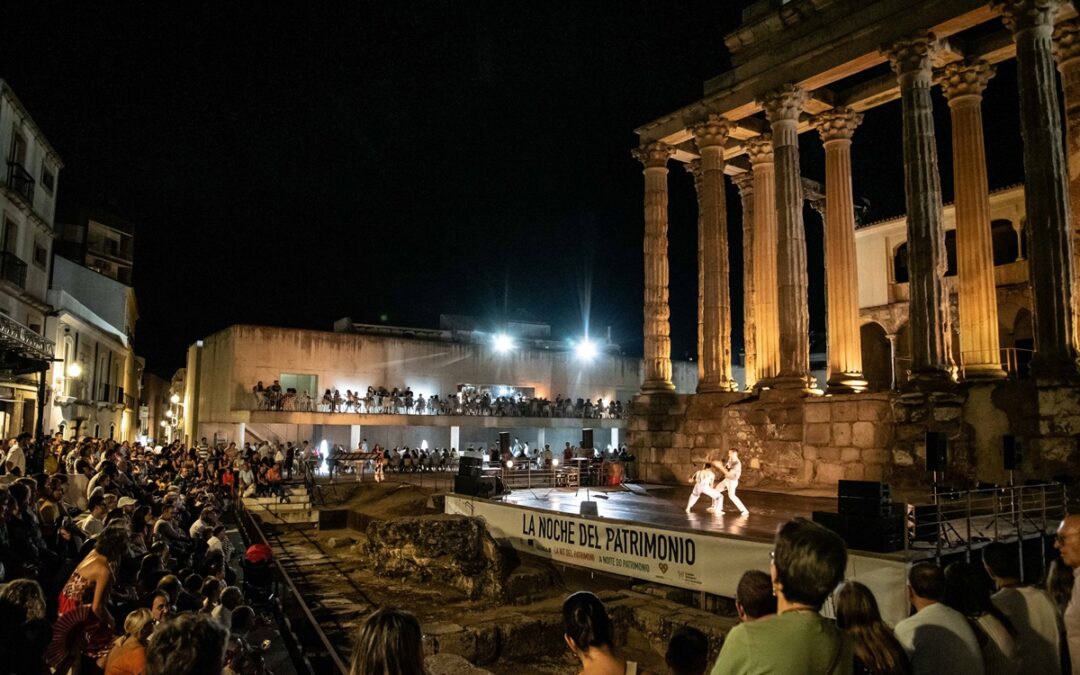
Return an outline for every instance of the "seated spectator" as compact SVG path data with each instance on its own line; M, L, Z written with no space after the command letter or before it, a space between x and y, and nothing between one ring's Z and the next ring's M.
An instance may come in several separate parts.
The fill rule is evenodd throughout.
M1073 570L1074 581L1069 600L1063 613L1063 621L1065 629L1068 650L1072 667L1074 673L1080 672L1080 578L1074 573L1080 566L1080 515L1072 514L1063 519L1058 528L1054 545L1059 552L1061 565L1067 566ZM1062 575L1060 568L1055 574Z
M777 598L778 615L767 620L741 623L727 635L718 659L711 672L715 675L761 673L813 673L847 675L853 672L854 660L851 641L835 624L820 615L820 608L842 579L847 563L847 548L837 534L801 517L783 524L777 532L771 568L771 577Z
M736 589L735 605L740 621L745 622L765 618L776 614L777 608L777 600L773 593L772 580L768 574L759 570L748 570L742 575Z
M975 629L981 649L984 665L989 672L1010 675L1018 672L1019 661L1014 629L1010 621L993 603L991 599L989 580L982 570L969 563L958 561L950 564L945 571L945 591L942 602L964 615Z
M168 593L163 590L156 590L149 594L149 600L147 604L153 620L158 623L166 619L171 613L171 599Z
M1017 633L1016 638L1019 659L1018 670L1024 672L1056 673L1061 671L1061 651L1062 643L1058 616L1053 602L1045 591L1021 583L1016 546L993 541L982 550L982 562L997 591L991 598L992 602L1008 619Z
M683 626L674 633L669 641L665 657L665 661L672 675L704 675L707 669L709 650L708 640L704 633L692 627Z
M426 675L421 627L415 616L407 611L391 608L383 608L372 613L361 626L355 642L349 675Z
M562 612L563 618L564 638L571 652L582 662L582 674L589 675L596 673L636 673L636 664L625 660L615 654L613 641L614 637L614 628L603 604L596 595L586 591L572 593L564 602Z
M154 629L155 623L152 617L151 611L145 608L140 608L129 613L124 622L124 635L115 640L104 662L104 675L142 675L146 665L145 646Z
M983 672L982 653L975 633L964 615L941 602L945 591L945 577L943 571L932 562L916 563L909 571L907 589L909 600L917 612L895 625L894 634L907 653L915 674L967 675Z
M4 630L0 642L0 663L12 673L41 673L45 670L44 652L51 639L52 627L46 619L46 604L42 588L36 580L18 579L0 587L0 626Z
M94 496L88 499L88 512L82 517L76 521L77 526L89 539L98 536L105 527L105 517L108 512L107 505L104 496Z
M222 670L228 631L207 616L196 614L186 614L171 619L159 626L150 639L146 648L146 675L187 675L196 673L217 674Z
M183 581L182 587L176 601L176 608L179 613L197 611L202 607L202 600L199 594L204 579L201 575L192 573L187 575Z
M171 547L174 547L182 549L189 545L190 541L181 530L176 527L173 522L173 518L175 514L175 509L174 505L167 503L163 503L161 509L160 514L154 526L153 533L153 539L167 544Z
M209 534L217 523L216 512L211 508L204 508L200 513L199 518L194 521L189 530L189 539L196 541L203 537L204 533Z
M854 675L910 675L911 665L906 653L888 626L883 622L875 597L868 587L858 582L848 581L841 586L835 597L835 611L838 626L852 638L854 646Z
M232 614L235 609L243 604L244 598L241 589L235 586L228 586L220 593L220 604L213 608L211 615L214 619L218 620L224 627L231 630L232 625Z

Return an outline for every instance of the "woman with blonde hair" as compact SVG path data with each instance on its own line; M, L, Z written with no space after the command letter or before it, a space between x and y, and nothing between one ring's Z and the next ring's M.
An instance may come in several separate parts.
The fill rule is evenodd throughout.
M411 612L393 608L383 608L373 613L362 624L354 646L350 675L427 675L424 663L423 637L419 621Z
M849 581L842 585L834 598L837 623L853 639L855 660L854 671L855 675L908 675L911 671L911 666L905 651L889 627L883 621L875 598L869 588L859 582Z
M105 659L104 670L104 675L142 675L145 670L145 648L155 624L150 609L140 608L129 613L124 622L124 635L116 639Z

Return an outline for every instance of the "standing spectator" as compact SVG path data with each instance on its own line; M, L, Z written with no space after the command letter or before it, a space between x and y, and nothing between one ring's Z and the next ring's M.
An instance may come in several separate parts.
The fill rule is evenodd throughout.
M564 602L563 611L564 638L570 650L582 663L581 675L588 675L604 673L637 673L636 664L625 660L617 656L614 651L614 628L603 604L596 595L586 591L572 593Z
M1016 547L994 541L982 550L982 562L998 591L992 596L992 602L1009 620L1017 633L1016 637L1019 659L1019 672L1061 673L1061 638L1057 613L1053 602L1046 592L1034 587L1021 584L1019 566Z
M202 614L187 614L171 619L158 628L149 640L146 650L146 666L145 675L188 675L194 673L218 674L222 668L228 631L215 621Z
M665 657L665 661L672 675L704 675L708 665L708 639L701 631L689 626L683 626L674 633L669 641Z
M909 600L917 613L897 623L894 633L911 660L913 673L917 675L970 675L983 672L983 661L979 644L975 634L965 616L941 602L945 589L945 577L943 571L934 563L922 562L909 569L907 589Z
M1061 554L1061 562L1074 570L1074 581L1071 598L1064 613L1064 622L1066 633L1072 673L1076 675L1080 675L1080 575L1075 575L1075 571L1080 564L1080 515L1070 515L1065 518L1059 526L1056 537L1055 546Z
M772 580L768 574L759 570L748 570L742 575L736 589L735 604L740 621L745 622L759 620L776 614L777 608L777 600L773 593Z
M125 634L115 640L104 662L104 675L142 675L146 665L146 656L145 647L154 628L155 623L150 610L143 608L138 608L127 615L124 624Z
M1063 618L1071 598L1075 578L1072 568L1065 564L1058 558L1051 561L1048 567L1045 584L1045 590L1053 602L1059 618Z
M869 588L859 582L849 581L842 585L835 598L835 609L837 624L851 636L854 644L854 675L910 675L911 665L907 655L889 627L882 620L876 600Z
M945 571L946 588L942 601L968 618L976 632L982 652L983 662L988 672L1005 675L1011 675L1018 672L1019 661L1014 629L1008 619L991 601L989 581L983 571L966 562L958 561L950 564Z
M12 439L4 459L4 466L5 470L9 475L16 476L24 476L26 471L26 460L24 450L17 439Z
M850 675L853 671L853 654L851 641L835 624L820 615L820 608L842 579L847 562L846 547L838 535L819 525L797 517L781 526L776 535L771 570L773 589L777 597L778 615L768 620L742 623L732 629L725 640L719 657L711 672L715 675L762 673L792 673Z

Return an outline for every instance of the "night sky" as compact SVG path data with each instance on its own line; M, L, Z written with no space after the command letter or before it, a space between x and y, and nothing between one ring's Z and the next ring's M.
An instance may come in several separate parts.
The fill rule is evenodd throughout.
M523 313L551 322L556 338L580 335L586 318L595 337L608 328L629 355L642 353L642 167L630 157L636 127L701 97L703 81L728 67L722 35L739 23L739 2L618 2L447 2L377 3L173 2L170 10L144 3L5 2L0 10L0 77L8 81L66 164L59 177L59 222L88 207L105 207L136 225L135 286L141 312L134 343L151 371L167 377L181 364L187 344L236 322L327 329L342 315L363 322L435 327L440 313L470 313L494 325L504 313ZM854 139L855 193L870 200L873 220L904 212L898 101L871 112ZM672 356L691 357L696 349L696 204L688 174L671 165ZM991 188L1022 181L1014 67L1007 62L992 81L984 105ZM812 327L819 342L824 332L820 217L806 210ZM736 352L741 348L741 231L737 190L729 189ZM938 142L946 201L951 199L948 108L936 91ZM803 175L822 181L824 154L816 133L801 137Z

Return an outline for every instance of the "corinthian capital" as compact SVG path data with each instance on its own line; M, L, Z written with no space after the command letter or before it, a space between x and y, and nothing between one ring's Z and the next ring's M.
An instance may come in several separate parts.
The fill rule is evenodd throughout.
M994 0L991 4L992 8L1000 12L1004 23L1012 32L1016 33L1036 28L1047 28L1053 25L1054 20L1062 6L1067 3L1063 0Z
M695 188L700 191L702 175L701 164L701 160L693 160L684 164L683 167L686 172L692 175Z
M920 30L908 37L898 40L887 51L891 66L895 73L899 76L910 73L921 72L930 73L932 59L937 43L936 36L932 33Z
M753 194L753 172L745 171L732 175L731 180L739 190L741 197L745 198L746 197Z
M1056 24L1053 34L1054 44L1054 55L1061 67L1080 56L1080 19L1075 18Z
M807 99L806 91L794 84L786 84L761 96L759 101L765 111L767 119L771 123L782 120L797 120Z
M698 147L703 148L713 146L723 146L733 125L731 122L719 115L713 114L709 114L706 120L695 125L692 130Z
M745 142L746 151L752 165L756 165L764 163L773 163L773 150L771 134L763 134L750 139Z
M633 157L642 163L645 168L659 168L666 167L667 162L674 153L674 148L666 144L659 141L655 141L641 146L632 151Z
M969 96L981 96L990 80L996 73L994 66L981 59L965 59L965 60L948 64L940 76L939 81L944 95L950 102L954 99Z
M819 133L822 141L826 143L835 140L851 140L855 130L863 120L863 115L845 106L842 106L818 115L812 119L812 123Z

